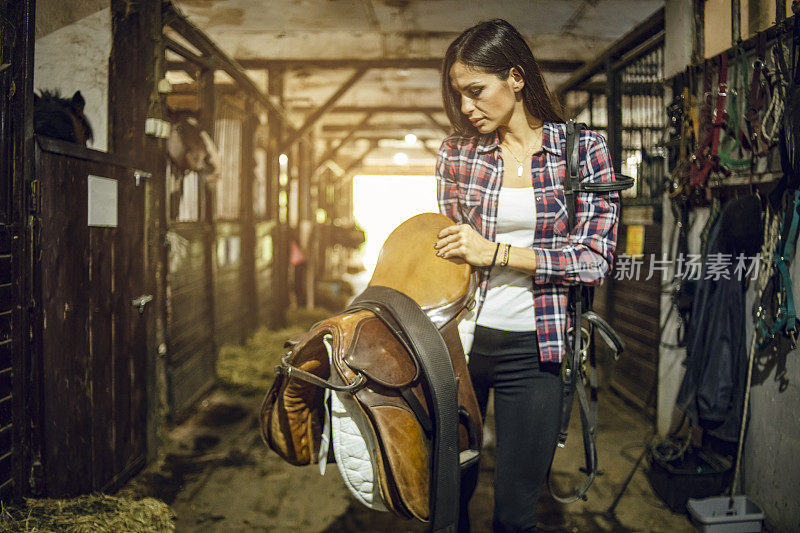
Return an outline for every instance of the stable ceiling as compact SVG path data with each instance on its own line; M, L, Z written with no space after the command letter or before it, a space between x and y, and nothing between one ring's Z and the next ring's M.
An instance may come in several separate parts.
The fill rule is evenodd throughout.
M326 101L355 72L351 60L384 60L389 67L402 58L420 60L391 68L371 69L340 98L332 112L326 114L315 130L318 138L342 138L348 128L363 119L363 107L414 107L414 111L406 113L382 113L374 116L358 136L399 138L409 130L437 145L444 133L422 112L441 109L440 78L435 66L450 42L464 29L482 20L504 17L523 33L537 58L543 63L548 84L553 89L581 64L594 58L605 48L663 6L663 0L513 0L509 1L433 0L176 0L175 4L228 54L242 63L259 86L266 90L267 68L278 60L286 67L284 105L301 125L304 117ZM444 113L436 112L433 116L439 123L446 124ZM352 155L364 151L353 142ZM419 147L420 155L430 158L430 154ZM315 63L327 59L323 66Z

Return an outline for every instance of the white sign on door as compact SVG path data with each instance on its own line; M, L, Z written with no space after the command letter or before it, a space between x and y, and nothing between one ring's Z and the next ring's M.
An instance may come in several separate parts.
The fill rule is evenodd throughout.
M105 227L117 227L118 223L118 184L116 179L112 179L91 175L89 175L87 180L88 186L88 226Z

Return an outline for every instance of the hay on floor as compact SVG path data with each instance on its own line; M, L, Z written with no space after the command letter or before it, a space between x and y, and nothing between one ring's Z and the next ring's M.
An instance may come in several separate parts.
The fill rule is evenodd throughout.
M308 331L313 324L336 313L323 309L296 309L287 313L287 327L279 330L270 330L264 327L255 332L244 345L225 344L221 347L217 364L217 372L221 385L228 390L247 395L264 395L275 377L274 369L284 352L284 343L289 339Z
M56 532L63 533L116 532L174 532L174 514L168 505L154 498L145 498L137 500L110 496L102 494L93 494L70 499L26 499L24 505L17 506L0 504L0 530L5 531L40 533Z

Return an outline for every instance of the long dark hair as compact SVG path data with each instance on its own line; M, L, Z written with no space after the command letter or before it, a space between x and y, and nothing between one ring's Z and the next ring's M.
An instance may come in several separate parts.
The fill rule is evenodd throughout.
M559 107L553 100L547 87L540 68L523 36L507 21L500 18L480 23L462 32L448 47L442 66L442 91L444 107L452 126L458 134L470 137L481 135L460 110L461 104L460 94L451 87L450 70L455 61L459 61L470 67L494 74L501 80L507 79L513 66L518 69L525 82L522 92L522 98L529 113L538 119L547 122L563 122Z

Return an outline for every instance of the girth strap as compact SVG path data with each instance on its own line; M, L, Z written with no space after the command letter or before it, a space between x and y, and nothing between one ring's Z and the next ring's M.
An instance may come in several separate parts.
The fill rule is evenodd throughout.
M371 286L354 299L347 311L370 310L391 329L398 332L412 348L412 355L418 359L420 369L429 386L429 393L431 400L434 431L431 461L430 501L431 505L431 532L455 532L458 525L460 480L458 427L459 421L457 386L455 374L447 347L439 331L415 301L404 294L389 287Z

